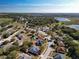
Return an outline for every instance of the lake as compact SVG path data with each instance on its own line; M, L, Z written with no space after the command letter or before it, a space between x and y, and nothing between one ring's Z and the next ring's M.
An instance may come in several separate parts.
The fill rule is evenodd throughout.
M68 25L68 27L73 28L77 30L79 30L79 25Z
M77 30L79 30L79 26L78 24L77 26L75 21L73 23L72 20L73 19L75 19L74 20L75 20L77 18L69 18L59 17L55 17L55 19L61 22L62 22L66 23L64 24L71 28L73 28ZM69 23L69 25L66 24ZM75 25L73 24L75 23Z
M67 21L71 21L67 18L61 17L55 17L55 19L61 22L62 20L62 22Z

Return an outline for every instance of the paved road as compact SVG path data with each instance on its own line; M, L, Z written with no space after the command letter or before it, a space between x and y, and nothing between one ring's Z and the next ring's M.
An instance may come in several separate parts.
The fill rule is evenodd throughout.
M3 46L3 48L5 51L11 47L14 42L16 42L16 40Z
M9 38L4 39L4 41L9 40L13 39L11 38L13 37L22 31L23 30L18 30L18 31L8 37Z
M49 55L52 50L51 48L48 48L44 55L42 55L41 59L47 59Z
M14 36L22 31L21 29L19 30L18 31L11 35L7 38L0 41L0 45L1 44L4 42L8 40L8 41L12 41L11 40Z
M49 46L53 43L52 42L48 42L48 46L46 51L41 57L41 59L46 59L50 56L49 55L53 49Z

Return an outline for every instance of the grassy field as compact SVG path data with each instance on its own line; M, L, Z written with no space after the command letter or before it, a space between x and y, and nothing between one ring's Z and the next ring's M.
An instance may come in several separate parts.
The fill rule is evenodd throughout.
M0 18L0 24L4 23L9 24L7 23L12 23L13 22L12 18Z
M71 21L68 22L68 21L63 22L68 25L75 24L79 24L79 18L67 18Z

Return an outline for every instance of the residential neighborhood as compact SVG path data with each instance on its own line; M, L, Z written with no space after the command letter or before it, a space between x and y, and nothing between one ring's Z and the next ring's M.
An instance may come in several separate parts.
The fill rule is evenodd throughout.
M37 17L35 16L31 18L29 16L25 17L21 16L22 17L18 16L16 19L16 17L10 18L11 17L5 18L0 18L0 25L1 23L0 28L0 59L70 59L74 58L73 59L77 57L78 59L78 56L79 58L78 53L74 52L75 56L74 54L74 57L71 51L72 49L73 52L76 48L74 47L76 46L74 45L79 46L78 40L76 40L78 37L79 39L79 37L76 36L76 37L71 35L71 32L74 32L76 35L76 32L79 32L79 31L76 30L68 27L64 24L61 22L57 20L52 17ZM39 19L36 23L35 21L37 20L34 20L39 18L42 19L46 19L46 21L42 20L41 21ZM28 20L28 19L32 19L33 20ZM41 23L44 22L46 24ZM52 22L49 21L51 20ZM31 24L33 25L28 25ZM73 51L72 48L74 49ZM40 23L38 22L40 21ZM3 24L5 25L2 25ZM41 27L40 25L41 24ZM70 30L67 30L68 29Z

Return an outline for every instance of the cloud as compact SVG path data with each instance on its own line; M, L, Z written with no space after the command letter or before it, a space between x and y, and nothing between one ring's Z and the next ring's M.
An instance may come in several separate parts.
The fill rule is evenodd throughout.
M72 1L68 0L64 0L66 1L60 0L59 0L59 3L54 4L56 3L51 4L53 3L44 3L40 4L42 3L35 4L29 3L31 4L24 3L14 4L10 5L10 4L5 5L4 3L4 5L0 5L0 9L1 7L0 12L27 12L27 13L31 12L35 13L33 12L38 13L79 13L79 0L70 0ZM54 1L52 0L49 2ZM58 0L56 0L57 1L58 3Z

